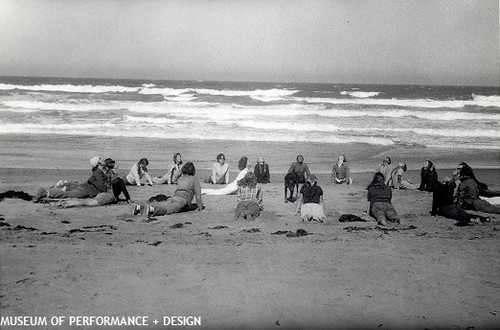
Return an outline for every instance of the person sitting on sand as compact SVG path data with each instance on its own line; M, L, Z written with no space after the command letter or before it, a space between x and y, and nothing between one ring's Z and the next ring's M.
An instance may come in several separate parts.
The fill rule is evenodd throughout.
M36 195L35 194L34 202L38 202L43 198L52 198L56 199L71 198L92 198L103 192L106 192L108 182L101 157L95 156L90 161L93 171L89 179L84 183L78 184L73 186L69 189L54 188L48 189L40 188Z
M132 167L130 171L123 179L127 185L134 185L141 186L141 178L145 178L149 186L153 186L153 182L148 172L147 166L150 164L147 158L142 158L136 163Z
M429 160L424 161L424 165L421 170L421 181L418 190L431 192L434 190L434 186L438 183L438 175L433 163Z
M297 216L300 210L300 216L303 221L310 221L312 220L322 222L326 221L326 217L324 209L324 205L323 192L322 188L317 184L317 177L314 175L309 175L309 176L305 184L300 188L300 194L296 209L294 213Z
M400 220L394 207L391 203L392 201L392 190L390 186L384 183L385 179L382 173L376 172L372 181L368 187L367 199L369 203L368 214L376 219L379 225L388 225L387 221L399 223Z
M108 179L108 190L99 194L93 198L89 200L69 199L59 201L59 207L66 208L80 206L99 206L111 204L118 202L120 194L123 192L124 195L128 204L131 204L131 200L125 184L122 178L120 178L117 174L118 167L114 165L116 162L110 158L107 158L104 162L104 170Z
M230 183L221 189L202 189L202 194L207 195L229 195L237 192L237 182L243 178L249 171L247 166L251 166L248 161L248 158L244 156L240 159L238 163L238 167L240 171L235 180Z
M475 180L472 178L473 174L472 168L468 167L463 167L460 171L460 184L458 188L457 197L457 206L466 210L471 210L485 212L485 213L500 214L500 207L493 205L486 201L480 198L479 193L479 187Z
M384 177L384 182L385 184L389 184L389 182L391 179L391 174L393 170L393 166L391 165L391 161L392 162L390 157L386 157L385 159L384 157L382 164L376 169L375 173L382 173Z
M439 215L451 219L458 220L456 225L461 226L467 225L471 222L485 222L489 220L489 218L471 214L457 206L454 202L454 193L455 185L453 181L449 179L442 183L438 181L434 186L433 192L432 207L430 212L431 216Z
M253 220L259 216L261 211L263 208L262 187L260 183L257 182L257 178L255 174L251 172L247 172L245 177L237 182L238 189L237 194L237 201L238 203L236 208L234 220L238 220L240 216L241 217L247 220Z
M287 173L295 173L297 174L299 179L299 183L305 183L308 177L311 175L308 166L304 161L304 157L302 155L298 155L296 158L296 162L293 162L290 167Z
M196 171L193 162L186 162L181 170L181 175L178 180L176 189L173 195L165 201L157 202L150 204L134 205L131 211L133 215L143 214L149 217L154 216L162 216L182 212L186 207L190 207L194 196L198 211L202 211L204 207L203 208L201 193L201 187L198 179L195 175Z
M462 168L466 167L470 169L471 177L476 183L478 187L479 191L479 195L484 198L482 199L489 200L489 198L499 197L500 195L500 191L497 191L489 189L488 185L482 182L481 182L476 178L472 168L466 163L465 162L461 162L458 167L459 172Z
M270 183L270 176L269 167L267 163L265 163L264 157L260 156L256 165L255 164L254 173L255 175L258 183L262 183L267 184L265 183Z
M414 184L410 181L405 178L404 177L404 172L406 172L407 168L406 164L402 163L399 163L397 167L396 167L392 170L388 184L389 185L396 189L409 189L414 190L412 189L417 189L418 185Z
M173 157L173 161L170 165L166 174L160 178L156 177L153 178L153 182L158 184L176 184L178 179L181 174L181 169L183 162L182 163L182 158L180 153L175 153Z
M350 170L349 165L345 156L346 155L340 154L337 161L333 166L331 176L331 181L332 183L341 184L343 183L350 184L352 183L352 179L350 175Z
M212 169L212 176L203 181L206 183L217 184L228 184L229 182L229 165L225 162L225 158L224 154L221 153L216 156L217 162L213 164Z

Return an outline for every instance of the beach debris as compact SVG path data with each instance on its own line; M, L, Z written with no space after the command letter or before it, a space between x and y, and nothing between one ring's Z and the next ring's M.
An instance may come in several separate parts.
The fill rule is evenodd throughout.
M40 235L56 235L59 233L55 232L44 232L40 233Z
M212 235L210 233L206 232L201 232L197 234L196 235L208 237L212 237Z
M390 227L374 226L376 227L360 226L352 226L344 227L343 229L348 231L349 232L364 231L377 230L382 232L386 234L390 232L397 232L401 231L417 229L417 227L413 225L411 225L407 227L400 227L398 228Z
M17 231L21 230L34 231L38 231L38 229L33 227L27 227L20 225L19 225L15 227L11 229L12 228L8 228L9 230L13 230Z
M214 227L210 227L207 229L214 229L218 230L219 229L223 229L228 228L228 226L218 225Z
M176 229L176 228L180 228L184 227L184 224L180 223L176 223L176 224L169 226L169 228Z
M2 218L1 222L0 220L0 227L5 227L3 226L7 227L10 227L11 225L9 223L5 222L2 221L5 219Z
M280 323L278 319L275 324L279 326L280 326Z
M171 196L167 196L163 194L159 194L155 196L153 196L147 201L152 202L159 202L168 200Z
M68 220L62 220L61 223L65 224L69 224L72 223Z
M33 196L29 194L22 191L17 191L9 190L3 193L0 193L0 202L7 198L14 199L20 199L28 201L31 201L33 198Z
M270 234L273 235L283 235L283 234L287 237L298 237L305 236L309 235L309 233L303 229L297 229L296 232L290 231L277 231L273 233Z
M340 216L338 220L340 221L338 222L367 222L367 220L363 219L358 216L351 214L344 214Z
M149 245L153 246L157 246L163 242L161 241L157 241L152 243L146 243Z
M81 228L83 229L77 228L76 228L69 230L69 233L84 232L101 232L111 230L116 230L119 228L118 227L111 225L98 225L96 226L85 226Z
M251 233L255 233L260 232L260 229L258 228L253 228L249 229L243 229L242 232Z

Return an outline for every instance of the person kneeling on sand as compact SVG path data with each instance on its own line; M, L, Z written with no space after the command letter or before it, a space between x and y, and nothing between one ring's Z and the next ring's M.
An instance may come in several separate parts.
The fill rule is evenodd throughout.
M317 178L315 175L311 174L308 178L305 184L301 187L299 200L294 214L298 215L300 209L300 215L303 221L307 220L308 221L312 220L321 222L326 221L326 216L324 210L324 206L323 191L321 187L317 185Z
M108 190L99 194L90 200L83 200L73 199L61 200L57 206L64 208L79 206L99 206L117 203L119 200L119 196L123 193L126 199L127 204L131 204L131 200L125 184L122 178L119 177L117 173L118 167L115 161L108 157L104 162L104 170L106 174Z
M181 170L181 175L178 180L176 189L173 196L164 201L151 204L134 205L131 212L134 215L142 214L148 216L161 216L180 212L187 207L191 206L191 202L195 197L198 211L202 211L204 208L202 202L200 182L195 175L195 166L191 161L184 164Z
M237 196L237 205L234 220L238 220L240 216L241 217L247 220L253 220L259 216L262 209L263 209L262 188L261 184L257 182L257 178L255 174L249 171L245 176L245 177L237 182L238 187Z
M38 202L43 198L63 199L68 198L91 198L95 197L100 193L107 192L107 179L103 163L101 157L95 156L90 160L93 170L92 174L88 180L84 183L74 185L71 189L64 190L59 188L54 188L48 189L40 188L36 195L35 194L34 202Z
M375 173L373 180L367 188L368 192L367 195L367 199L369 203L368 214L373 217L377 220L378 224L383 225L388 225L387 220L398 223L400 221L396 211L394 207L391 203L392 199L392 191L390 186L384 183L384 177L382 173Z

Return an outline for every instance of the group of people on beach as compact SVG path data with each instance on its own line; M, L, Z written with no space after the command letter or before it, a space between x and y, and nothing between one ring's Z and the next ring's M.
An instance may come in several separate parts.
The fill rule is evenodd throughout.
M251 165L247 157L241 157L238 163L238 174L233 181L229 181L229 166L226 162L224 154L218 154L212 168L212 175L203 181L210 184L225 186L217 189L202 189L193 162L183 163L181 153L175 153L166 173L162 176L151 178L147 169L149 162L147 158L142 158L132 166L128 174L122 177L118 176L118 167L115 161L109 158L105 159L95 156L90 161L92 173L88 180L83 183L60 181L52 188L40 188L35 197L36 202L45 199L58 199L60 207L89 206L96 206L116 203L123 192L126 203L133 204L126 185L157 184L175 184L176 188L172 196L167 196L162 200L144 204L134 204L131 211L133 215L160 216L196 209L203 210L202 195L219 196L237 194L237 204L234 218L256 219L263 209L263 195L262 184L270 183L269 166L261 155L251 172ZM405 163L399 163L393 167L390 157L386 157L376 169L371 183L367 186L368 214L377 220L378 224L399 223L400 219L392 203L392 189L411 189L432 192L433 196L431 215L438 215L457 220L459 225L488 221L489 218L469 213L465 210L473 210L487 213L500 214L500 207L491 204L487 199L500 196L500 192L489 190L487 185L477 180L471 167L464 162L454 171L452 177L440 182L433 161L426 160L421 169L419 184L415 184L405 177L407 167ZM312 174L302 155L298 155L289 168L285 177L285 202L296 202L295 213L305 221L318 221L322 222L326 220L323 190L319 185L316 175ZM331 184L353 184L349 164L345 155L341 153L332 167ZM291 186L291 195L287 198L287 185ZM297 190L297 197L293 198L294 184Z

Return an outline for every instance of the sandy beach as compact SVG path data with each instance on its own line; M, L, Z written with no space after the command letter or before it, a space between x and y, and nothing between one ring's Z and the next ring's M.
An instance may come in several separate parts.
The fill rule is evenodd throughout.
M440 179L451 174L451 169L462 160L476 168L476 176L496 190L500 187L497 151L477 153L473 150L445 151L407 147L391 148L350 145L294 145L235 142L214 144L194 141L176 142L176 149L163 140L157 152L144 148L152 143L142 138L125 148L127 140L115 139L107 144L99 140L42 136L30 140L8 135L0 148L1 161L0 180L2 191L13 190L34 194L38 188L52 185L60 179L86 180L88 159L95 154L115 158L123 174L138 156L150 157L150 174L159 175L173 152L180 151L185 161L194 161L199 179L205 178L217 152L224 152L230 163L234 179L237 158L246 154L253 162L263 153L271 167L271 183L264 186L264 212L254 221L232 221L236 196L203 196L204 210L145 220L131 217L127 203L99 207L61 209L53 205L13 199L1 200L0 256L1 316L67 316L63 327L43 326L39 328L95 328L67 323L69 316L149 316L149 327L164 329L163 316L200 316L202 329L238 328L261 329L379 328L383 329L420 328L479 329L492 328L500 324L499 216L492 223L456 228L454 220L429 216L432 194L418 191L394 191L393 204L402 218L401 225L383 229L367 216L366 187L372 176L372 171L385 155L408 163L408 177L418 183L420 163L431 158L437 166ZM305 223L293 214L295 205L283 202L283 175L298 153L304 155L324 191L328 221L324 223ZM355 184L349 186L329 184L329 168L341 150L350 159ZM134 201L141 202L156 194L172 194L176 186L130 187L129 191ZM367 222L339 223L338 218L343 214L356 214ZM303 229L309 235L291 238L298 229Z

